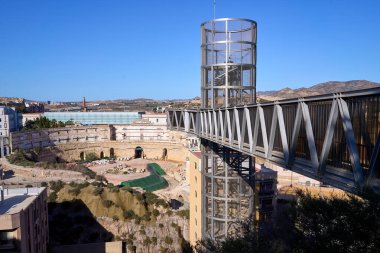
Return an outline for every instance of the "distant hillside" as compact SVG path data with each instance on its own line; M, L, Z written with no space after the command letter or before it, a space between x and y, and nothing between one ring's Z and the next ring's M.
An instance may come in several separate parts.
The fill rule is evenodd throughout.
M304 97L324 94L342 92L364 89L380 87L380 83L377 83L364 80L354 80L350 81L341 82L337 81L332 81L318 84L313 86L309 88L304 88L304 87L297 89L286 88L276 91L266 91L257 93L259 101L268 101L284 99L293 98Z

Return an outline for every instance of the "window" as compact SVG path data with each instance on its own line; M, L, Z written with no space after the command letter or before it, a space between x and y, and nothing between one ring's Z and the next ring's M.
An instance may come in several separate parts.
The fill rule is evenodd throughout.
M195 205L195 212L197 212L197 205Z
M194 170L195 169L197 169L197 163L195 162Z
M197 219L195 217L195 224L197 227Z
M197 199L197 191L195 191L195 196Z
M197 184L197 177L195 175L195 181Z
M159 119L156 119L157 124L159 121Z

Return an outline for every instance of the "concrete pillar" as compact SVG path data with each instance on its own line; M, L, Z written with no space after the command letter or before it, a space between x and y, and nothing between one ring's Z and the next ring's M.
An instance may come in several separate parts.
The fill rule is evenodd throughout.
M2 137L0 137L0 157L4 157L5 156L4 151L4 138Z

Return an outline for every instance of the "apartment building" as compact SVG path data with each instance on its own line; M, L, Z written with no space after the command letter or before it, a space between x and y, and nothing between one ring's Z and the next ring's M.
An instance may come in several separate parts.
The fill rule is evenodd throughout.
M45 187L39 188L28 188L6 189L1 188L0 217L0 252L35 253L47 253L48 231L47 191Z
M10 132L16 131L20 129L22 125L21 119L22 117L15 109L14 107L2 106L0 106L0 136L9 136Z
M190 184L190 192L189 196L190 208L190 218L189 222L190 230L189 228L190 233L189 240L190 240L190 244L194 246L196 242L202 239L202 184L201 161L202 153L199 151L189 151L187 156L189 165L188 168L188 172Z

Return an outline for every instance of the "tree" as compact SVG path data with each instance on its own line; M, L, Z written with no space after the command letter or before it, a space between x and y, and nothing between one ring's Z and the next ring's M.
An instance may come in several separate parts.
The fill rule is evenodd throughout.
M152 211L153 216L157 217L157 216L161 215L160 214L159 210L155 209Z
M257 234L252 222L248 221L241 223L242 233L228 238L224 241L220 241L204 240L197 243L196 249L198 253L220 252L377 252L380 247L380 206L380 197L373 194L365 195L363 199L353 195L342 197L333 196L331 197L317 197L313 196L309 193L297 192L297 201L288 203L279 204L271 222L264 227L260 227L259 234Z
M91 153L87 153L86 156L86 160L89 161L94 161L99 159L97 155L93 152L89 152Z
M298 192L299 197L295 208L296 212L295 221L295 226L299 236L298 247L307 252L376 252L380 247L380 197L370 194L365 200L353 195L349 195L348 199L336 197L314 197L309 193Z

